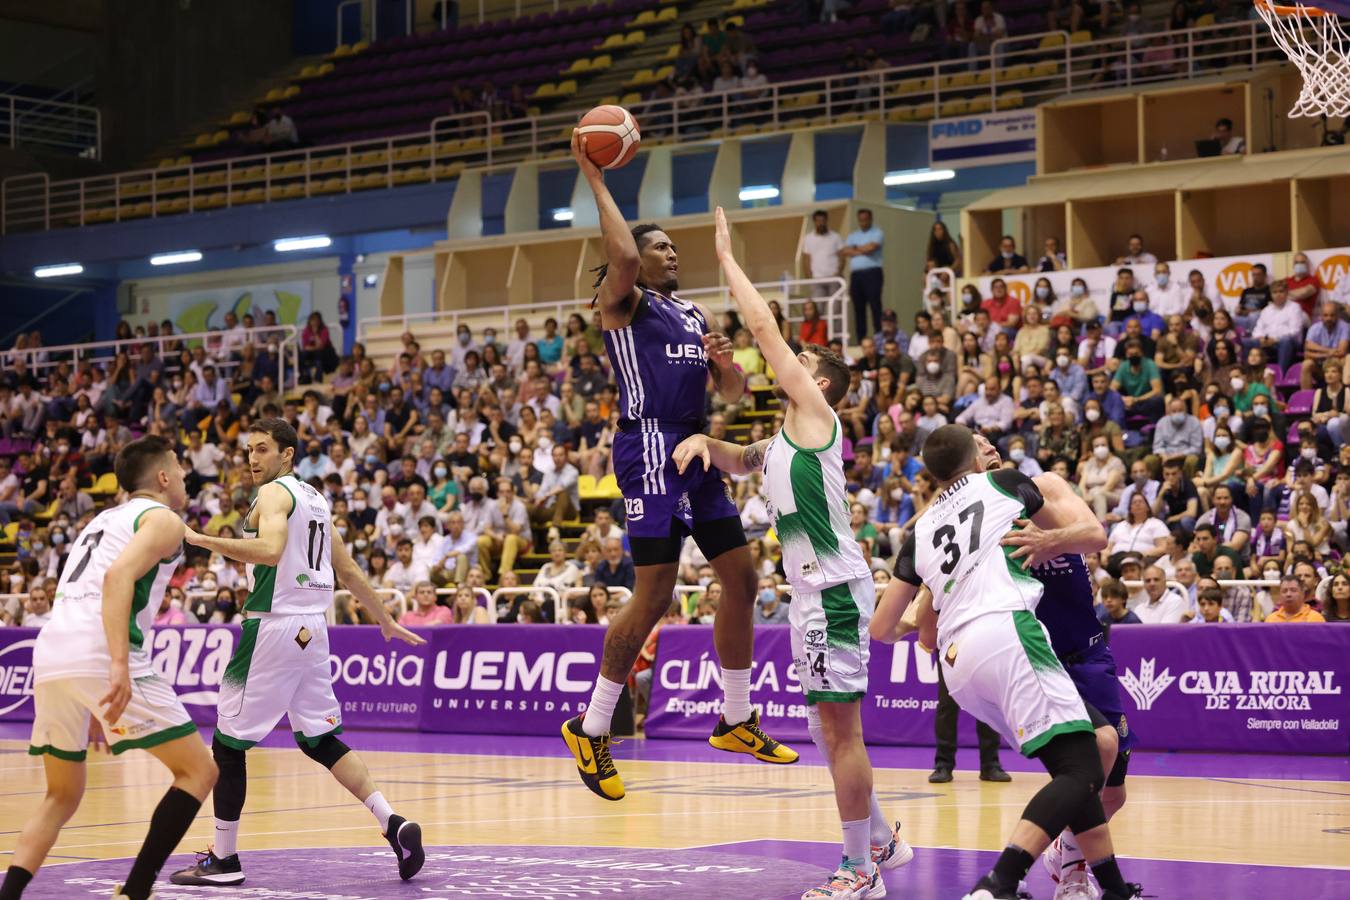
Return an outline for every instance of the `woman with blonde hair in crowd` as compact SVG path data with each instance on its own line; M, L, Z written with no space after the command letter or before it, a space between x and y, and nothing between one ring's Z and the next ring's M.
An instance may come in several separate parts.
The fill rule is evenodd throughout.
M460 585L456 591L452 608L453 624L487 624L490 620L487 610L478 605L475 591L467 585Z
M1313 547L1316 553L1324 555L1332 552L1329 540L1332 530L1330 523L1323 517L1321 509L1315 497L1308 491L1300 491L1295 495L1290 516L1283 527L1286 534L1287 543L1292 546L1295 542L1304 541Z

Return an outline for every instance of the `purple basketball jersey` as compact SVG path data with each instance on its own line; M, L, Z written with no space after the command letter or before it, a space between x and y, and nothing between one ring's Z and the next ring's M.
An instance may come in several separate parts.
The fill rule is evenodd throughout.
M701 338L709 330L702 313L697 307L646 289L629 326L603 332L606 348L618 384L620 419L626 424L642 422L686 423L691 431L701 430L706 401L707 361Z

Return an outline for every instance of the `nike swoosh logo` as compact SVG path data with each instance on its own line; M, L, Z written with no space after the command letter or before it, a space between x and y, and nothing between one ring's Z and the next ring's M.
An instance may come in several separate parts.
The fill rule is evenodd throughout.
M758 746L758 741L754 739L748 740L742 738L738 735L731 735L748 748L754 751Z
M594 759L587 758L584 752L579 749L577 754L580 758L580 764L583 769L590 767Z

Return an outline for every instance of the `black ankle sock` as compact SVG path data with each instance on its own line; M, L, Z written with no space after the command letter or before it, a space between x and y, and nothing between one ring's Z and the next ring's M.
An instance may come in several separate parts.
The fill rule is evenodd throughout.
M130 900L146 900L151 892L154 881L167 858L175 849L200 809L201 801L181 789L170 787L154 811L146 838L127 878L123 891Z
M19 900L24 889L34 876L31 872L18 866L11 865L7 870L3 882L0 886L0 900Z
M997 861L991 874L999 881L1000 886L1008 890L1014 890L1020 881L1025 877L1033 862L1033 857L1026 851L1015 845L1010 844L1005 847Z
M1124 881L1115 857L1113 855L1104 860L1091 864L1092 871L1103 891L1112 893L1121 897L1128 897L1130 889Z

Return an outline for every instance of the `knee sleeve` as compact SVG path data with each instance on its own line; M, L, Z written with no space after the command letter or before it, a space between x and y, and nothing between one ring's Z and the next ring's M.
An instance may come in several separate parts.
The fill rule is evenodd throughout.
M231 822L239 820L245 802L247 783L245 751L223 744L218 735L213 739L212 748L213 758L218 768L219 773L213 792L214 817Z
M807 705L807 722L808 732L812 741L819 751L827 766L830 764L828 749L824 736L823 727L819 711L815 705Z
M1094 734L1086 732L1076 732L1055 737L1036 754L1052 777L1050 783L1040 790L1027 805L1023 818L1035 824L1052 837L1059 834L1072 821L1086 830L1105 821L1098 795L1103 779L1103 774ZM1087 824L1096 818L1095 824Z
M305 755L331 770L336 763L349 752L350 748L330 733L313 743L302 737L297 738L298 746Z

